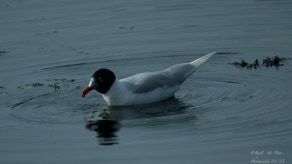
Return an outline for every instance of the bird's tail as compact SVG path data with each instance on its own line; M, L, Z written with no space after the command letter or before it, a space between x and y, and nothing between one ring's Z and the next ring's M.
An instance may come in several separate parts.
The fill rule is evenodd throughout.
M217 52L213 52L211 53L210 53L206 55L191 62L190 63L191 65L197 68L198 68L205 62L213 55Z

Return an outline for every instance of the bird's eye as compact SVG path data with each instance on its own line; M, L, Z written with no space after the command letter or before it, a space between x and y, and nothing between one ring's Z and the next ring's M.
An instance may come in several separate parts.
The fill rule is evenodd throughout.
M103 79L99 77L97 80L100 84L101 83L103 82Z

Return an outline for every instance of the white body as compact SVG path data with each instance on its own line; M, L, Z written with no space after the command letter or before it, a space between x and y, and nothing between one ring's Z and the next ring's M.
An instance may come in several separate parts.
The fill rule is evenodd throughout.
M112 86L106 93L102 95L107 104L111 106L131 105L152 103L166 99L172 97L182 83L195 71L216 52L213 52L193 61L189 63L185 63L177 64L166 69L161 71L140 73L126 78L120 79L116 79Z

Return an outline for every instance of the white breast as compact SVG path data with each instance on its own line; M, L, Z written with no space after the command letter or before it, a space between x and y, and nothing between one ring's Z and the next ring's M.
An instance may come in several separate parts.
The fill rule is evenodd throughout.
M159 87L153 90L146 92L135 93L130 89L126 86L128 85L122 81L118 80L114 82L114 83L110 90L105 94L102 95L107 104L111 106L130 105L145 104L160 101L168 98L174 95L175 92L179 89L179 85L171 86L172 87L167 86Z

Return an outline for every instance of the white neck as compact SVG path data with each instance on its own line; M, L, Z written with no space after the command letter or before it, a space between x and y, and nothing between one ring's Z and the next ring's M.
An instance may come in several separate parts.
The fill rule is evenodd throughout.
M107 103L109 105L121 105L124 101L124 96L121 95L125 92L125 88L118 79L116 79L110 89L104 94L102 94L102 95L104 99Z

